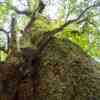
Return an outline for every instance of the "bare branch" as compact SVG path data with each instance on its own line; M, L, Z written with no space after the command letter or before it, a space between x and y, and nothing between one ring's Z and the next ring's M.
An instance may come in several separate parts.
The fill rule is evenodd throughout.
M15 31L16 20L14 16L12 16L11 24L9 25L11 25L10 28L11 26L10 32L12 33L16 32Z
M40 0L39 7L39 13L43 13L42 12L45 6L41 0Z
M100 6L100 4L95 4L93 5L92 5L86 8L77 18L72 21L76 21L80 19L89 9Z
M68 25L74 22L76 22L81 19L84 14L89 10L92 8L100 6L99 2L98 4L95 4L88 7L84 10L83 11L77 18L67 21L67 22L58 28L53 30L54 31L48 32L51 33L53 32L54 34L61 31Z
M5 33L10 33L2 28L0 30L1 31Z
M54 33L55 35L58 31L59 32L63 31L64 28L70 24L74 22L76 22L81 19L82 16L90 9L94 7L96 7L100 6L100 4L95 4L93 5L92 5L88 7L76 18L72 20L70 20L58 28L55 29L51 31L46 32L43 34L43 38L37 43L37 48L38 48L37 52L39 52L37 54L42 51L45 46L52 37L53 35L54 37Z
M13 16L12 19L10 26L10 31L8 31L2 28L0 30L1 31L5 33L7 38L7 46L8 44L7 52L11 46L11 42L13 42L11 40L13 40L14 36L15 28L15 18ZM12 38L10 39L9 34L13 35L12 36Z
M21 11L19 10L15 7L11 6L11 10L12 8L16 13L21 14L23 14L27 16L33 15L31 14L33 13L27 10ZM35 10L34 12L38 11L37 10L38 8L39 13L41 13L42 12L44 8L44 3L43 5L42 1L39 2L39 7L36 9Z
M33 13L31 12L26 10L22 11L19 10L15 7L11 7L16 13L24 15L29 16Z
M10 31L8 31L2 28L0 28L0 32L1 31L5 33L12 33L14 30L15 22L15 18L13 16L12 19L10 26L11 24L10 28L11 27Z
M32 15L29 22L25 28L23 32L24 34L24 32L28 32L29 28L35 20L37 16L36 15L37 12L41 13L43 10L45 6L41 0L39 3L39 7L36 9L35 10Z

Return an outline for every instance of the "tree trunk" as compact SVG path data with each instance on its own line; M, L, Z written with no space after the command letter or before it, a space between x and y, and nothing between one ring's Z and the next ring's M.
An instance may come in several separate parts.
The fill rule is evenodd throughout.
M70 41L69 40L65 40L65 41L54 38L50 40L48 44L44 49L39 56L35 61L32 59L32 50L29 52L28 50L28 54L31 54L31 55L24 56L25 60L23 60L23 63L10 64L0 64L0 100L99 100L100 98L100 71L99 64L98 64L90 57L78 46L74 44ZM12 59L8 60L10 62L11 60ZM21 59L16 59L19 60ZM17 61L20 62L22 61Z

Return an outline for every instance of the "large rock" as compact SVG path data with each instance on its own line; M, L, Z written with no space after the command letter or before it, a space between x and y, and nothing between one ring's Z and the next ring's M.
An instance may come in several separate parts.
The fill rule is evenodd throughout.
M41 64L39 67L38 73L39 75L39 84L37 88L37 99L35 100L99 100L100 98L100 65L97 65L94 60L87 55L85 53L81 48L74 44L69 41L70 40L60 41L56 39L55 38L52 42L51 40L50 42L47 47L46 47L42 53Z
M92 58L87 55L86 54L80 47L67 40L62 41L58 39L52 39L44 49L40 56L40 58L36 64L32 63L34 65L27 65L27 62L24 63L24 67L25 65L26 69L31 68L33 67L34 71L29 69L29 71L33 71L30 73L35 73L33 74L25 77L20 80L20 82L18 82L20 75L18 72L11 70L11 74L6 74L5 72L5 78L10 85L8 85L8 87L9 89L6 90L13 90L9 92L8 93L12 93L14 95L7 94L7 93L3 91L4 95L4 98L1 93L0 96L0 100L44 100L99 100L100 98L100 65L95 62ZM5 70L6 67L2 69L3 66L0 66L0 75L3 76L3 73L1 72L5 71L8 73L10 72L10 70ZM15 67L13 65L12 68L10 66L10 69L11 69ZM2 88L1 86L1 90L4 90ZM9 98L7 99L7 96L9 96ZM22 63L21 67L23 65ZM19 83L18 85L16 84Z

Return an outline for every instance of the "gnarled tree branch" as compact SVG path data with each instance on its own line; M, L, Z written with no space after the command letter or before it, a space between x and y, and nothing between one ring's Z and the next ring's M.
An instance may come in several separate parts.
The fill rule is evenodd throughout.
M40 6L36 9L35 10L32 14L32 15L29 22L25 28L24 31L21 32L25 33L28 32L29 26L30 28L32 24L35 20L37 16L36 15L37 11L38 13L42 13L42 12L45 6L41 0L40 0L39 5Z
M90 6L86 8L85 7L85 11L84 9L82 13L81 11L81 14L76 18L68 21L64 24L58 28L53 30L53 31L49 32L52 33L53 32L54 34L61 31L68 25L74 23L72 22L76 22L79 21L86 12L92 8L100 6L99 2L98 4L95 4Z
M88 7L84 10L83 11L78 17L72 20L67 21L67 22L58 28L55 29L51 31L46 32L42 35L44 35L42 39L37 43L37 53L36 54L40 53L48 42L52 37L53 36L57 33L63 31L64 28L70 24L73 24L71 23L79 21L86 12L92 8L100 6L100 4L95 4L93 5L92 5Z

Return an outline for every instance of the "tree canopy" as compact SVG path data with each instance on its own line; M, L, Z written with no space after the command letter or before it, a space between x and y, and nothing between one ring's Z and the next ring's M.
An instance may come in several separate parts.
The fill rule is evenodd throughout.
M0 0L0 44L1 54L2 56L2 51L4 51L8 53L9 50L13 50L11 49L14 48L20 52L20 48L30 47L39 48L37 49L42 48L42 47L52 36L56 36L58 38L66 40L67 38L79 45L86 52L91 56L95 58L98 61L100 61L100 21L99 23L100 17L100 0L51 0ZM4 55L3 53L3 57L4 59Z

